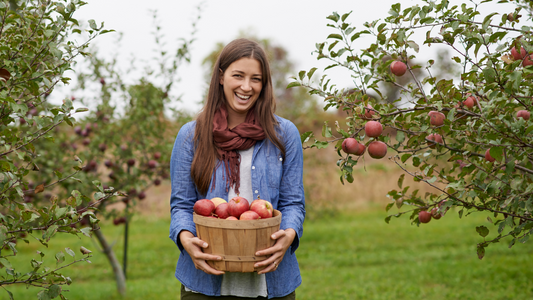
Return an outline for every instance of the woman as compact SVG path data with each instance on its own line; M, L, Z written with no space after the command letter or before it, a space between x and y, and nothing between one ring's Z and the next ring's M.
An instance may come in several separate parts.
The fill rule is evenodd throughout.
M171 178L172 182L170 238L176 243L180 251L175 276L182 283L181 298L186 299L219 299L262 298L295 299L295 289L302 283L295 253L302 235L305 207L302 177L303 167L302 145L297 128L289 121L274 115L275 106L269 65L263 49L255 42L245 39L239 39L231 42L223 49L214 67L207 100L196 121L185 124L180 130L176 139L171 159ZM203 253L202 249L209 246L197 237L192 215L194 203L199 199L219 197L229 199L238 194L250 202L259 196L271 202L274 208L282 212L281 229L270 237L275 240L274 246L257 252L256 256L271 255L254 266L266 268L257 273L227 273L211 268L205 261L222 259L218 256Z

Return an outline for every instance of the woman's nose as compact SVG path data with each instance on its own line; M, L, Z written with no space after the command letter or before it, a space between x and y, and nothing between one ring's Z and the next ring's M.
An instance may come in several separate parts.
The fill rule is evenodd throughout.
M243 85L242 83L241 89L246 92L252 90L249 80L244 80Z

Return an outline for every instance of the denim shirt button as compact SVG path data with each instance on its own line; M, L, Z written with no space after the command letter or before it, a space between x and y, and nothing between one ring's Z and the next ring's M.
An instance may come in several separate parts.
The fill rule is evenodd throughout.
M280 157L279 160L282 161L284 159Z
M252 170L256 169L255 168L255 166L252 166Z
M255 190L256 195L258 192L258 190Z

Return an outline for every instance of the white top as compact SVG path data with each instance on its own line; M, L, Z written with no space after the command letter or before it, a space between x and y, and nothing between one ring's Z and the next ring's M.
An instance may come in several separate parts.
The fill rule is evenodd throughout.
M225 296L229 295L243 297L250 297L255 298L259 296L266 297L268 296L265 274L257 274L256 272L246 273L240 273L226 272L222 278L221 295ZM239 196L244 197L250 204L253 200L253 194L251 178L252 164L252 158L254 147L249 149L239 151L241 156L240 167L240 192ZM228 201L237 195L232 187L229 191L228 196Z

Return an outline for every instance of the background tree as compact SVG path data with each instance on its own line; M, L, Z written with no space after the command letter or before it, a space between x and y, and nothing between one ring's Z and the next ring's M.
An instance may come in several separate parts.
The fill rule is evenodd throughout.
M406 172L398 179L399 190L392 190L387 194L392 200L387 209L398 206L398 212L386 218L387 223L394 216L408 215L414 224L418 224L441 218L449 208L456 208L460 216L478 212L487 213L487 220L496 227L496 233L489 234L489 228L481 224L475 228L483 240L477 246L477 255L482 258L488 245L509 237L509 246L527 241L533 227L532 211L533 207L533 137L529 117L533 101L531 75L531 32L532 4L528 1L497 1L502 8L486 15L481 14L480 7L488 2L454 5L445 0L439 2L423 1L423 6L416 5L402 10L399 3L392 6L387 19L364 23L364 30L358 31L348 23L349 13L341 15L334 13L328 17L336 31L328 36L327 41L316 45L317 58L331 61L329 68L344 68L350 71L357 85L353 94L337 87L325 74L317 84L311 80L316 68L301 72L289 86L306 86L310 93L324 98L325 108L341 107L347 112L346 124L324 125L323 139L311 141L312 132L302 134L302 140L310 141L309 146L322 148L333 142L339 157L337 164L342 172L341 181L353 182L352 172L362 157L355 148L347 147L347 141L357 146L362 143L369 155L376 159L386 157L388 148L392 160ZM429 47L436 45L448 49L452 56L451 62L459 67L460 75L454 78L439 77L434 58L419 64L413 60ZM406 174L433 187L435 191L420 195L402 184ZM394 85L402 90L402 99L386 99L382 85ZM361 37L374 37L375 41L363 48L360 43ZM404 75L411 78L409 83L400 80ZM421 74L415 71L420 69L426 70Z
M188 115L170 107L180 100L173 95L172 90L178 81L177 72L182 65L189 62L189 48L192 40L179 39L176 49L169 51L157 19L157 13L153 11L154 31L154 58L143 65L135 61L126 71L122 67L123 50L117 47L117 52L109 59L104 59L96 47L86 50L90 55L76 66L77 84L70 97L75 104L85 105L94 109L78 119L74 129L59 133L54 137L54 141L42 140L41 147L50 150L38 157L44 171L67 168L72 164L72 160L64 159L65 155L79 157L87 162L78 176L79 181L61 182L53 192L59 197L68 194L69 190L76 189L83 193L89 193L88 186L83 182L100 181L104 190L118 191L121 196L107 199L96 204L92 199L84 199L81 206L92 205L95 209L95 213L102 218L111 220L115 226L124 225L124 250L121 263L113 249L114 243L110 243L99 228L94 228L94 235L101 247L100 251L107 257L116 280L118 293L126 294L126 285L128 246L128 228L134 214L136 205L147 198L146 190L153 186L157 186L169 177L169 160L175 137L181 125L191 119ZM57 151L57 145L61 145L61 151ZM45 177L40 180L52 180ZM194 23L192 36L196 27Z
M64 72L72 68L76 57L84 54L89 42L99 35L107 32L90 19L90 28L83 30L72 15L86 3L79 1L0 1L0 183L0 268L6 271L0 277L0 285L13 300L13 294L7 289L14 284L42 287L38 295L42 299L59 297L64 299L61 286L72 282L71 278L60 273L65 268L75 263L89 260L91 251L81 247L81 257L68 247L49 258L49 253L38 251L35 258L23 265L12 264L12 259L17 253L18 242L37 242L47 246L56 234L62 233L90 235L92 226L98 227L98 221L92 210L94 206L117 195L114 191L105 191L98 181L82 181L86 191L71 189L59 196L49 193L60 185L76 180L85 163L78 156L64 154L56 161L44 161L40 159L48 151L40 146L42 141L53 141L56 134L66 131L75 123L74 114L88 110L84 108L74 109L71 99L65 98L62 104L51 104L47 98L58 84L71 82ZM83 219L89 222L84 226L80 226ZM56 144L55 152L62 151ZM86 32L85 39L80 36ZM65 253L72 257L67 259Z

